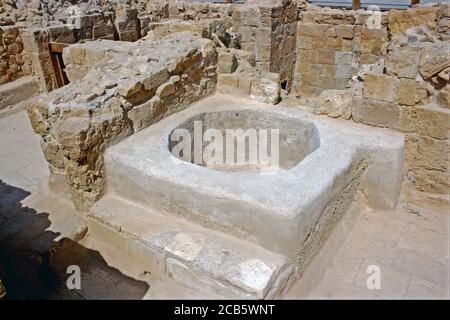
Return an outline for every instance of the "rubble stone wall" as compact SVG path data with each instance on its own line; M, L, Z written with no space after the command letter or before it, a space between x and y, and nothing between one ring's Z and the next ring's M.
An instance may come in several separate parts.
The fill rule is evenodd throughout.
M30 74L30 64L28 55L23 51L23 42L17 27L13 26L0 27L0 85L17 79L25 75Z
M40 96L36 103L27 110L34 129L42 138L42 148L52 173L65 175L75 204L81 210L87 209L102 196L105 190L105 175L103 163L103 153L108 146L174 112L181 110L193 102L213 92L216 85L216 75L217 53L213 42L193 34L180 32L158 41L150 37L131 43L104 40L87 44L77 44L68 48L74 52L66 54L76 61L75 55L80 55L80 61L86 53L84 46L98 45L97 54L114 46L115 52L109 55L102 53L104 57L81 79L61 88Z
M192 2L194 1L187 2L178 0L172 0L168 2L168 12L169 18L175 18L183 20L192 20L196 21L206 19L219 19L230 18L233 14L234 10L239 6L231 4L223 4L203 2Z
M114 40L132 41L137 40L140 36L137 26L139 22L136 17L134 24L130 28L128 23L117 22L118 27L116 27L109 17L102 14L92 14L76 17L68 20L66 24L51 25L46 27L33 27L20 29L25 51L29 53L32 63L32 73L38 80L43 91L50 91L58 88L53 69L49 48L50 43L72 44L85 42L91 40L107 39Z

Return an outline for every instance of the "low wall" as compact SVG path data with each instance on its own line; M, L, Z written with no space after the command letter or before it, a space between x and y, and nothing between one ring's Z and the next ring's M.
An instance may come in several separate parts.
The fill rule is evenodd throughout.
M14 26L0 26L0 85L17 79L25 75L30 74L31 68L28 55L24 51L23 42L18 27Z
M117 50L86 73L84 77L52 92L42 95L28 110L33 129L42 137L42 149L52 173L65 175L74 202L79 210L86 210L103 195L105 188L105 175L103 161L103 153L108 146L174 112L181 110L193 102L213 92L216 85L216 75L217 53L213 42L191 33L180 32L157 41L153 38L144 38L134 43L111 42L107 40L92 42L87 46L98 45L97 53L112 47L124 44L123 48ZM67 48L72 60L79 60L75 56L86 51L82 43ZM104 41L110 44L104 46ZM161 57L161 52L167 53Z

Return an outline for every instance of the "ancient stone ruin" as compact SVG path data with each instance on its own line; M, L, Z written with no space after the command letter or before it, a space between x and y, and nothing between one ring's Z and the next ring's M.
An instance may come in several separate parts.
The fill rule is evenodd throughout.
M449 182L450 8L448 3L419 4L392 10L365 8L332 8L301 0L221 1L136 0L22 1L5 0L0 2L0 118L5 118L25 109L49 167L48 188L52 196L70 199L82 227L75 241L97 249L125 274L159 274L161 281L198 291L198 297L269 299L287 297L294 287L304 293L312 289L325 272L316 266L330 264L333 254L330 244L343 225L349 225L354 207L395 212L406 200L421 197L438 206L449 206ZM226 149L229 129L243 130L244 157L238 167L231 163L240 148ZM275 145L279 153L276 171L272 165L251 164L252 141L257 155ZM278 130L264 145L260 137L270 130ZM198 131L211 135L208 141L196 141ZM175 153L177 142L193 149ZM118 257L125 258L133 268L121 265ZM4 291L0 278L0 300ZM275 149L269 155L274 162Z

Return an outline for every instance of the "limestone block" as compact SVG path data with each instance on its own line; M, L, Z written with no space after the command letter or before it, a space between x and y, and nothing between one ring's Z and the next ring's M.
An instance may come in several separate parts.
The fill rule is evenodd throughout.
M441 42L428 46L423 49L419 64L418 69L420 73L425 80L429 79L443 70L450 67L449 44L445 42Z
M315 38L303 37L299 37L297 40L297 48L300 49L305 49L309 50L313 48L313 39Z
M61 147L57 142L52 136L46 136L41 139L41 148L43 152L45 159L47 160L51 167L58 169L64 169L64 161L62 152Z
M244 96L248 96L250 93L251 86L253 78L253 77L252 73L246 72L248 73L239 73L238 76L238 94Z
M398 84L398 80L394 77L389 76L381 74L369 73L364 76L364 80L363 95L364 98L380 100L389 102L393 102L395 98L395 94L396 88Z
M350 25L340 25L336 27L336 32L338 37L340 37L344 39L353 39L354 35L354 26Z
M427 106L402 107L401 109L399 125L399 129L406 132L416 132L422 135L425 135L437 139L448 139L450 130L450 110L441 108L435 105L425 105Z
M450 185L448 182L450 178L446 172L437 171L433 170L428 170L424 168L413 168L407 170L407 176L412 182L415 189L421 192L435 193L447 195Z
M233 52L237 59L239 63L239 67L240 67L244 64L245 64L251 67L255 67L256 62L255 59L255 55L253 52L249 51L242 50L238 49L231 49L231 52Z
M333 118L339 118L350 119L352 112L352 107L353 99L350 91L344 90L325 90L319 97L316 103L316 107L313 113L321 115L326 115Z
M436 96L436 101L439 106L445 108L450 108L450 86L448 83L445 87L438 91L438 92Z
M18 103L29 99L35 96L39 93L39 85L33 77L29 76L25 76L18 79L9 82L0 86L0 110Z
M426 136L415 134L406 134L406 163L410 168L419 167L444 172L448 170L449 144L449 140L438 140Z
M315 49L326 49L327 47L327 38L323 37L317 37L315 38L311 38L313 41L312 48Z
M360 64L364 65L365 64L374 64L378 62L380 57L377 55L376 55L369 53L361 53L360 58Z
M384 28L377 28L373 29L366 27L363 26L361 29L361 38L364 40L386 40L387 38L387 30Z
M170 82L165 83L159 87L158 88L156 92L157 95L162 99L164 99L176 93L176 87L173 82L168 81Z
M128 118L132 121L133 125L134 132L137 132L160 120L163 115L165 111L164 106L162 102L158 96L154 96L152 99L146 102L141 105L133 107L128 113Z
M90 122L88 118L75 118L69 118L64 120L60 120L56 128L57 132L58 141L61 145L63 154L67 157L74 160L81 160L84 156L83 150L89 147L90 144L95 143L96 137L93 137L93 135L87 135L90 128Z
M75 39L78 41L87 40L91 40L93 37L93 27L85 27L83 28L74 30Z
M68 46L63 52L63 56L65 64L72 64L70 63L78 64L82 64L85 62L86 54L86 48L78 46Z
M34 131L38 134L42 136L46 135L50 129L49 123L45 120L48 116L48 111L45 106L45 102L39 100L41 99L37 99L31 103L27 109L28 116Z
M421 47L409 46L400 47L394 46L387 54L385 62L387 74L403 78L415 79L417 75L417 68L422 49Z
M408 79L400 79L398 85L396 93L396 101L398 104L412 106L417 104L421 104L425 103L430 94L426 86L425 82Z
M104 24L94 25L93 30L93 38L96 39L107 39L114 40L114 28L112 24L102 23Z
M448 170L450 149L449 140L438 140L415 134L406 134L406 146L405 160L408 171L408 176L412 181L415 188L420 191L447 194L448 192L450 179Z
M353 103L352 114L353 119L357 122L382 127L386 127L394 129L398 127L398 124L400 116L400 112L399 108L396 104L384 101L375 100L369 99L354 99Z
M360 51L363 53L369 53L377 55L379 55L382 53L382 49L383 43L381 40L362 40L361 43Z
M239 31L241 34L243 43L247 43L250 42L254 44L255 41L254 40L256 36L256 28L245 26L246 27L241 27ZM243 46L242 49L247 50Z
M341 50L344 51L353 51L354 47L353 44L353 40L351 39L343 39L342 42L342 46Z
M51 40L53 42L65 43L69 44L77 42L76 41L75 35L73 30L68 28L65 24L61 26L53 26L48 28L48 32Z
M118 93L125 98L131 97L140 91L143 85L140 81L132 80L127 80L120 82L118 85Z
M335 51L331 50L321 50L319 51L318 52L318 63L323 64L335 64Z
M232 73L236 70L237 66L238 66L236 57L234 53L229 51L221 50L218 55L218 64L217 69L218 73Z
M259 25L258 16L259 18L258 10L259 12L258 8L251 6L244 12L244 18L245 24L249 26L256 27ZM270 10L269 12L263 10L263 12L262 13L264 18L265 15L268 16L264 13L269 13L270 15Z
M340 50L342 49L343 39L341 38L332 38L328 37L326 43L327 48L335 50Z
M250 94L250 98L251 98L260 102L272 104L277 104L280 100L280 96L281 92L279 75L275 74L268 73L263 77L253 80L251 84Z
M334 78L336 77L336 73L337 67L336 65L323 65L322 71L320 75L328 78Z
M336 52L335 59L336 64L342 64L351 69L353 63L354 57L353 53L351 52L345 52L339 51L341 52Z
M298 26L297 31L297 35L301 37L320 37L324 36L328 28L328 26L327 25L323 25L310 23L299 23Z
M306 84L302 83L297 83L295 86L295 92L296 90L298 96L302 96L309 97L319 96L323 90L323 89Z
M239 76L238 74L219 74L218 76L217 91L221 93L231 94L235 92L236 92L237 88L238 88Z
M403 33L410 28L422 26L435 30L437 26L436 22L439 9L438 7L433 7L429 6L427 7L422 7L414 8L406 10L390 10L388 16L388 26L391 33Z

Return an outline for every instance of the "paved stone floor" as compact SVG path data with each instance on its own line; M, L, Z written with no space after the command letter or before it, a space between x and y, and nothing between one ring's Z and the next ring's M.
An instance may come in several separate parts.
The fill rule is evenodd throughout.
M420 298L431 299L449 299L449 215L429 208L420 207L411 203L402 203L396 211L362 211L329 265L321 281L306 297L311 298L342 299L371 299L416 299ZM367 282L370 275L370 266L378 266L380 276L380 289L368 289ZM298 296L299 291L294 288L289 294L290 299Z
M396 211L359 211L351 228L342 232L348 233L326 267L323 275L310 292L304 293L296 286L288 294L287 298L397 298L449 298L449 211L420 201L402 201ZM0 119L0 258L5 267L21 267L32 262L45 267L45 260L53 257L36 254L53 246L50 242L59 241L64 237L73 238L84 233L83 219L75 213L70 201L50 195L46 186L48 170L39 146L39 137L33 133L25 111ZM86 267L88 285L78 292L69 292L56 285L44 295L49 298L140 298L158 296L150 294L155 288L150 289L146 282L133 279L108 266L100 253L72 242L64 245L68 256ZM380 272L380 289L368 289L366 284L369 276L366 269L374 264ZM26 298L40 296L39 288L35 289L35 294L15 292L15 297ZM12 263L14 257L21 265ZM155 287L164 287L164 282ZM330 243L335 240L331 236Z

